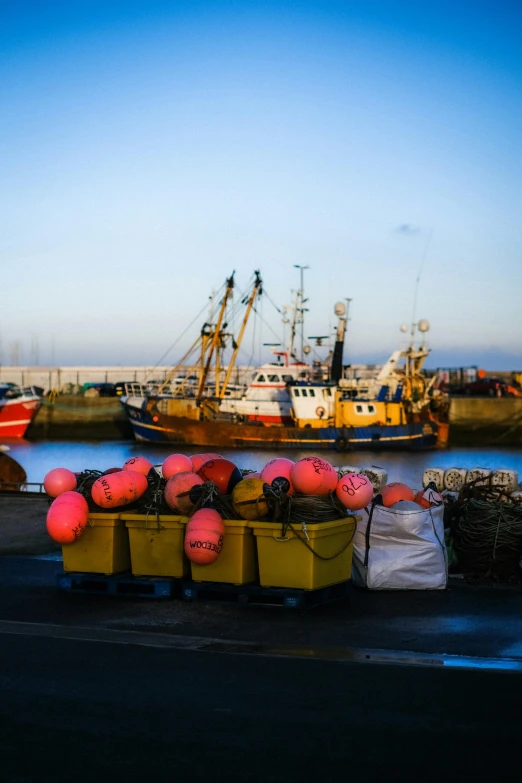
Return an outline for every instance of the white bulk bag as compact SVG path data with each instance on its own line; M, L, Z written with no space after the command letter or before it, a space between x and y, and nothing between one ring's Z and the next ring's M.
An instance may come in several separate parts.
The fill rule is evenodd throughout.
M352 580L356 584L370 589L407 590L444 589L447 584L447 557L444 540L443 505L417 510L399 510L375 504L358 521L354 539Z

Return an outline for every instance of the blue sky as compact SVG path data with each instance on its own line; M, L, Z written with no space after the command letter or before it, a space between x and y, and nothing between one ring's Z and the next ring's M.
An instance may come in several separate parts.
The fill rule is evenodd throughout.
M401 342L399 325L411 322L416 280L421 271L415 317L430 320L431 366L478 364L494 369L522 368L522 209L522 6L517 2L269 2L3 1L0 5L0 165L1 210L0 361L8 365L17 351L20 363L99 364L155 364L234 268L240 289L246 289L253 269L260 268L269 297L282 307L300 282L295 264L306 265L307 335L327 334L333 326L332 304L342 297L353 299L344 361L380 361ZM273 333L260 321L246 340L243 361L256 341L274 341ZM281 335L280 317L266 300L262 308L263 320ZM186 334L166 360L175 362L194 334Z

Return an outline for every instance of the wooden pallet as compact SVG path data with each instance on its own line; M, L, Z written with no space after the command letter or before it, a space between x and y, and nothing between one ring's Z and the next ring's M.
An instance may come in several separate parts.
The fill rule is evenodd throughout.
M348 588L349 582L344 582L314 590L263 587L257 584L237 585L221 583L183 581L181 587L182 598L187 601L221 601L235 603L242 605L274 605L292 609L318 606L348 597Z
M154 577L136 577L129 573L112 575L76 573L64 573L57 576L57 586L58 590L69 593L80 593L94 595L102 595L114 597L167 598L179 597L181 580L172 578Z

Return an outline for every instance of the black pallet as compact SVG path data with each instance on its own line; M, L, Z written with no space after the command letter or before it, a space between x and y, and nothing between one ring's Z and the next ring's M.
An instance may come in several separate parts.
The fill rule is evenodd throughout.
M183 581L181 588L181 593L184 600L189 601L205 600L231 602L243 605L274 605L293 609L318 606L348 597L348 588L349 582L344 582L314 590L263 587L256 584L237 585L223 583Z
M96 595L149 598L171 598L179 596L181 580L172 578L152 577L135 577L128 573L112 575L77 573L64 573L57 576L57 589L69 593L78 593Z

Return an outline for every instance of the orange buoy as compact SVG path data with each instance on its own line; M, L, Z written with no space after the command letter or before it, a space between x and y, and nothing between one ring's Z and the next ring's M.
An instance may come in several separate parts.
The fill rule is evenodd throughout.
M46 529L51 538L56 542L62 545L71 544L78 540L83 534L88 521L89 510L87 502L83 496L74 491L66 491L54 500L49 508L46 519Z
M148 487L147 477L139 472L128 469L100 477L94 483L91 490L92 500L99 506L103 508L115 508L121 506L128 505L137 500L144 494Z
M386 485L382 488L380 493L382 497L383 505L386 507L390 507L401 500L414 501L415 496L413 490L402 482L393 482Z
M75 490L77 486L77 477L75 473L65 468L55 468L48 472L44 478L44 482L43 482L45 491L49 496L55 498L62 494L62 493Z
M325 460L317 457L306 457L301 459L292 466L290 473L292 483L296 491L308 495L326 495L330 492L334 491L338 483L338 474L331 464Z
M133 457L129 459L124 463L123 467L123 471L134 471L142 474L147 476L150 471L153 467L153 465L149 460L144 457L139 456L137 457Z
M368 477L364 475L356 473L350 473L343 476L338 482L336 489L336 495L340 502L349 510L358 510L363 508L369 504L373 498L373 487Z
M428 487L427 489L421 490L415 495L414 500L417 504L423 508L428 508L436 506L440 506L443 502L443 498L437 491L432 489Z
M295 491L291 479L291 470L295 464L292 460L285 458L276 458L267 463L261 472L261 477L264 482L271 485L275 479L284 478L288 483L288 489L284 489L287 484L281 483L283 489L287 494L291 494Z
M242 476L241 472L233 462L224 458L211 459L204 463L196 473L205 481L213 481L217 486L220 493L225 495L231 493L236 484L242 480Z
M223 457L221 455L213 453L206 453L202 454L191 455L189 458L192 464L194 473L198 471L204 463L211 459L220 459Z
M232 504L235 512L241 519L250 520L258 520L267 516L269 512L269 508L264 497L263 491L264 483L261 478L252 478L250 474L234 487L232 494Z
M168 480L164 492L165 501L170 508L175 511L182 514L188 514L193 510L197 501L197 495L194 491L191 498L191 490L204 484L203 479L194 472L182 472L173 475Z
M182 454L170 454L164 461L162 465L162 475L164 479L168 480L169 478L177 473L184 472L193 472L193 466L191 460L186 456Z

